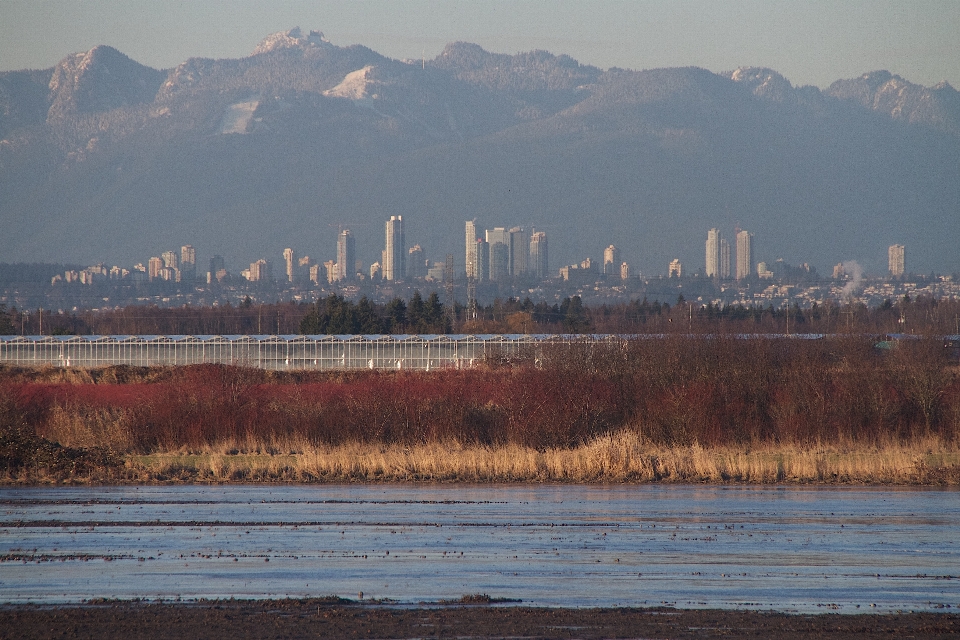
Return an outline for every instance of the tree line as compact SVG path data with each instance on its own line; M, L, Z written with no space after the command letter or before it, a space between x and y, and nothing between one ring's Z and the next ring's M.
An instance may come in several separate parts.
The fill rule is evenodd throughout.
M644 299L589 306L577 295L555 303L514 298L498 299L486 305L445 304L434 291L425 298L417 291L407 300L398 297L382 304L362 297L357 302L335 294L310 302L254 303L249 297L237 305L168 308L132 305L120 308L57 313L46 310L23 311L0 304L0 335L129 335L382 334L477 334L588 333L645 334L705 333L832 334L840 333L960 335L960 300L905 296L873 308L860 304L825 303L807 308L752 305L691 304L680 296L674 304Z

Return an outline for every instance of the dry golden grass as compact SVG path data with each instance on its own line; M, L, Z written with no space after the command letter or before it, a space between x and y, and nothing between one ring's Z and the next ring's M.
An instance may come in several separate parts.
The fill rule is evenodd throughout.
M894 484L960 484L960 450L933 440L906 445L893 443L875 447L847 447L827 446L808 449L769 446L751 450L729 448L669 447L651 445L630 431L601 437L578 448L538 450L514 445L500 447L466 446L457 443L427 444L413 447L352 444L318 448L295 442L249 448L230 443L206 451L166 453L127 457L126 474L132 481L178 480L219 482L268 481L291 482L518 482L625 483L636 482L751 483L871 483Z

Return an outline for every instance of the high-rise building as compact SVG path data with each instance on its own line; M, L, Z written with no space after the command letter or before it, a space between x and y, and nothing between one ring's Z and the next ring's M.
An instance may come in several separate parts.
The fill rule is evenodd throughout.
M673 277L680 278L682 275L682 265L679 259L674 259L669 263L668 270L668 277L673 278Z
M476 219L466 221L465 226L465 256L466 274L468 278L477 278L478 276L476 265L477 261L477 240Z
M223 257L219 255L215 255L209 259L209 269L207 275L207 282L210 283L222 280L226 276L225 263Z
M405 267L406 254L402 216L391 216L385 226L385 248L383 253L382 278L389 281L404 279Z
M285 261L285 270L287 281L291 283L294 282L296 274L296 267L297 263L294 252L292 248L285 248L282 255Z
M729 279L731 271L731 264L730 245L726 239L721 238L720 243L720 260L719 271L721 279Z
M904 245L897 244L889 246L888 255L889 271L891 275L895 277L902 276L905 271L905 249Z
M509 279L509 245L502 242L494 242L489 244L490 266L489 272L491 280L495 282L501 282Z
M611 244L604 250L603 259L603 271L604 275L613 275L618 274L621 262L619 250L615 246Z
M718 229L714 228L709 230L706 242L705 257L705 276L716 278L720 276L721 246L720 247L721 235Z
M496 227L493 229L489 229L485 231L485 237L488 244L492 245L498 242L509 246L509 232L503 227Z
M407 277L411 279L424 278L427 274L427 266L424 252L419 244L410 248L408 252L406 266L407 264Z
M351 281L355 279L356 273L355 240L349 229L342 229L338 235L337 246L337 255L336 262L338 266L337 273L337 280Z
M512 277L521 277L527 274L528 268L528 258L530 237L526 230L520 227L514 227L509 230L509 272Z
M328 260L323 263L325 270L327 283L332 283L340 279L338 266L339 266L337 262L333 260Z
M738 230L736 236L736 278L739 280L753 276L754 271L753 268L754 261L753 256L753 235L744 230Z
M477 238L476 243L477 247L475 252L476 260L475 269L476 275L475 280L478 282L484 282L489 280L490 272L490 247L486 240L482 238Z
M255 262L251 263L248 272L248 280L252 282L268 281L273 279L272 272L272 264L268 261L264 259L260 259Z
M548 260L548 250L547 237L545 232L534 232L531 237L528 259L529 271L533 274L536 279L541 280L547 278L549 273Z
M509 247L510 241L509 232L503 227L497 227L485 231L486 242L489 246L489 267L488 276L490 280L497 281L502 281L507 279L510 273L509 268L509 261L510 255Z
M151 281L159 278L161 270L165 267L163 259L155 256L149 259L148 264L148 276Z
M628 280L631 274L629 264L626 262L622 262L619 268L621 280Z
M196 253L194 247L190 245L182 245L181 250L180 259L182 276L185 281L194 281L196 278Z
M180 266L179 261L180 256L177 252L173 251L166 251L161 254L161 258L163 261L165 267L175 269L179 269Z

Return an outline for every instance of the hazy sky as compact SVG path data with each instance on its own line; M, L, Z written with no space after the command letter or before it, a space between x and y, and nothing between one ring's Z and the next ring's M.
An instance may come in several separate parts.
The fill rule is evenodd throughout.
M588 65L640 69L670 66L699 66L718 72L742 66L766 66L783 73L794 85L813 84L824 88L837 79L854 77L868 71L886 69L928 87L944 79L960 89L960 0L528 0L401 0L0 0L0 70L50 67L67 54L107 43L138 61L157 68L170 68L190 57L245 57L266 34L296 27L321 30L336 45L362 44L393 58L435 57L446 43L459 40L477 43L489 51L509 53L539 49L568 54Z

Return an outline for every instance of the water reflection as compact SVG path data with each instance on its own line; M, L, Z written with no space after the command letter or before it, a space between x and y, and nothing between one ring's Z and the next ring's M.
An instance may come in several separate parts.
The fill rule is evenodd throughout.
M960 492L952 490L682 486L297 486L61 488L0 489L0 601L71 602L95 597L150 598L346 596L429 603L478 592L544 606L676 605L682 607L740 607L803 611L927 610L960 606Z

